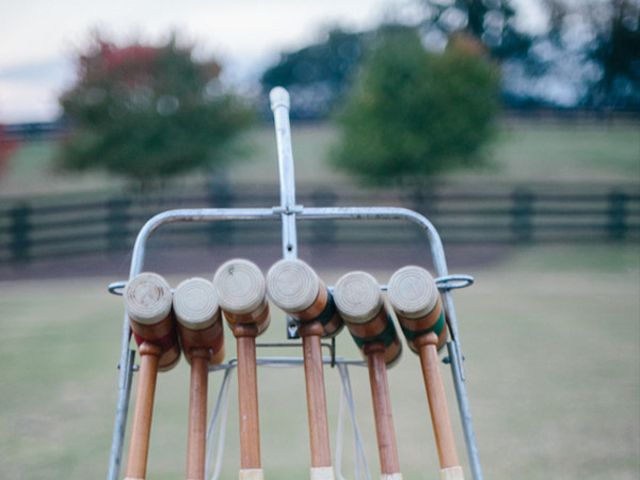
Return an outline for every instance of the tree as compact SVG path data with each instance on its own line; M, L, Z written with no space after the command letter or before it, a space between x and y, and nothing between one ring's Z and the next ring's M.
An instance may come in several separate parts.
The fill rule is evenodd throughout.
M436 54L425 51L416 32L401 29L397 31L388 30L378 38L344 111L340 116L341 138L332 158L334 165L369 183L415 182L459 166L469 165L478 160L479 149L491 135L494 118L497 112L498 80L496 69L480 53L484 49L470 37L458 36L444 53Z
M292 118L321 118L332 112L333 108L344 99L371 43L381 31L389 28L398 30L400 24L408 30L417 29L425 45L436 50L444 48L450 39L462 33L476 38L478 42L484 45L493 60L507 65L506 73L516 70L526 78L544 73L544 66L530 50L535 38L518 28L515 21L516 10L511 0L413 0L409 5L409 15L398 12L392 13L388 23L371 30L360 32L348 32L338 29L331 30L322 41L295 51L281 55L279 61L265 72L260 81L266 93L275 85L286 86L292 93ZM511 90L511 81L503 84L505 88L505 101L522 102L527 92L521 92L522 81Z
M426 16L420 23L427 34L431 31L438 31L446 37L462 32L472 36L485 45L493 58L501 60L526 59L532 40L531 36L518 29L515 23L516 10L510 0L453 0L449 1L435 0L421 0L426 8Z
M546 59L545 75L563 83L572 85L575 98L572 104L590 108L609 111L619 109L640 110L640 14L640 0L590 0L582 2L574 2L567 0L544 0L549 20L547 33L541 36L533 50L541 53Z
M130 178L145 186L158 179L162 179L197 168L224 165L229 159L225 152L230 140L251 121L250 111L230 94L223 92L218 79L222 68L215 61L199 62L193 59L193 47L180 45L174 36L158 47L138 43L123 47L119 47L97 35L86 50L78 57L78 75L75 84L61 96L60 101L66 118L71 122L72 132L65 142L60 162L64 168L79 170L101 169Z
M5 173L8 167L10 158L13 154L20 146L20 142L16 136L7 132L3 124L0 124L0 178Z
M594 9L589 10L595 35L588 51L588 56L599 68L599 74L591 85L585 100L588 105L598 108L613 109L625 108L629 109L640 110L640 0L610 0L604 7L605 12L601 15L593 15Z
M354 72L360 63L366 47L366 38L371 34L346 32L335 28L329 32L323 41L290 53L282 54L278 63L267 69L262 76L261 83L265 92L276 86L282 86L289 89L292 95L291 118L314 118L326 116L337 101L341 99L349 86Z

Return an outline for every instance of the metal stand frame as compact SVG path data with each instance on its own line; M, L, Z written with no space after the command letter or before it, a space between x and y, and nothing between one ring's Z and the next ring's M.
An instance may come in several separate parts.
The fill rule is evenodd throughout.
M133 278L143 271L147 243L151 235L163 225L180 222L253 221L282 221L282 258L297 258L298 251L296 221L301 220L405 220L418 225L425 232L445 307L451 340L447 341L448 357L445 361L450 364L467 453L473 480L483 480L466 388L461 345L456 313L451 290L471 285L474 281L471 277L463 275L449 275L444 249L438 231L426 217L410 209L391 207L355 207L309 208L296 204L294 165L291 144L289 117L289 97L287 91L277 86L271 93L271 106L274 116L277 145L281 205L270 208L213 208L169 210L158 214L147 221L138 234L133 248L129 278ZM121 352L119 364L118 396L107 480L117 480L120 471L133 374L135 370L135 351L130 348L131 333L128 318L125 313L122 328ZM288 319L287 337L296 338L295 323ZM123 288L124 281L109 285L109 292L117 294ZM335 363L335 350L331 355Z

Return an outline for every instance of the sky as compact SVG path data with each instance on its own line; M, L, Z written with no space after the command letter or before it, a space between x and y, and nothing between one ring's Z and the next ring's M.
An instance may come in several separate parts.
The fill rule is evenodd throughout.
M415 2L407 0L274 0L138 0L0 0L0 123L10 123L53 120L60 114L56 97L73 82L75 74L74 55L86 45L92 31L98 30L119 42L137 39L152 42L162 40L173 29L198 46L197 54L203 58L213 56L224 64L225 81L235 85L255 79L264 68L277 60L279 52L295 50L319 38L326 27L338 25L351 30L362 30L373 26L388 16L410 16ZM525 15L519 20L534 30L543 20L531 0L514 0L514 4L522 4Z

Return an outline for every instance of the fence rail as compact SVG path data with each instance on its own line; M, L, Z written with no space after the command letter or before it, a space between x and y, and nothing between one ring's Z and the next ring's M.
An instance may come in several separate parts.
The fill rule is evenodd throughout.
M452 188L431 190L428 194L393 192L373 194L361 191L339 192L321 187L307 188L298 196L299 203L308 206L356 206L379 205L404 206L424 214L436 225L446 243L506 243L640 241L640 185L581 187L556 185L552 187L504 188L476 192ZM277 193L273 187L215 185L210 188L190 189L188 194L169 193L140 196L99 196L4 200L0 204L0 263L12 263L76 255L106 253L131 249L137 232L148 218L161 211L174 208L203 207L264 207L278 204ZM150 246L166 248L204 245L278 243L280 232L278 222L232 222L170 226L155 234ZM408 243L417 241L421 234L415 226L399 223L393 228L382 228L379 222L350 223L326 220L302 222L299 227L300 243Z

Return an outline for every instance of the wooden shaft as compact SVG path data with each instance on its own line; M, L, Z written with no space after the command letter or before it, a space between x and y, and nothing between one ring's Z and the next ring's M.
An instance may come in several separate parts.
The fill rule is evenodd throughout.
M400 473L400 469L396 438L393 422L384 352L384 345L380 343L365 344L365 354L367 358L372 397L381 472L384 475L396 475Z
M126 479L146 479L146 472L153 407L159 360L162 351L160 347L144 341L139 347L140 361L140 367L138 373L137 395L130 441L126 475Z
M459 460L457 454L454 435L450 420L444 386L440 372L437 349L438 337L433 332L418 339L416 343L419 349L419 354L432 422L441 470L459 466Z
M205 470L207 415L208 369L210 354L208 348L192 349L190 353L191 363L190 392L189 403L189 421L186 476L187 480L205 480Z
M243 470L261 469L259 421L257 390L256 353L255 340L256 329L251 326L237 326L234 331L237 338L238 372L238 387L240 430L240 465Z
M182 348L188 362L191 362L191 357L195 351L203 349L210 352L209 361L211 365L219 364L224 358L224 332L222 322L218 321L206 329L198 330L194 330L186 327L178 322L178 331Z
M332 466L327 413L326 396L324 383L321 344L320 338L323 333L323 327L318 321L300 325L299 333L302 338L303 348L304 367L306 386L307 403L311 459L311 468Z

